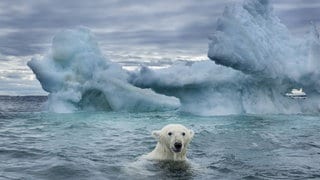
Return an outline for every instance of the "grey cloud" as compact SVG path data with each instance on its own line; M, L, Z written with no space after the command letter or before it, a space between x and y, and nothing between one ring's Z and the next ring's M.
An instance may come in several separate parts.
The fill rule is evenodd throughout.
M84 0L59 0L55 1L45 0L41 1L35 0L24 1L20 0L14 1L4 1L0 2L0 6L3 10L0 14L0 22L2 28L14 30L4 35L0 36L0 52L7 55L31 55L37 53L43 53L48 47L43 44L49 44L53 35L57 32L63 29L76 27L80 25L88 26L94 31L97 29L103 29L106 31L97 33L97 38L101 44L110 44L121 45L127 48L134 46L145 46L152 45L164 49L175 48L189 50L195 47L207 47L207 36L214 31L216 20L223 10L225 5L231 2L221 0L217 1L205 0L201 1L191 0L173 2L168 0L158 1L142 0L134 1L128 0L108 1L98 0L93 2ZM277 1L273 1L277 13L284 23L288 25L291 30L300 29L309 25L310 20L317 22L319 21L319 2L315 0L306 1L298 0L287 0Z
M309 1L301 0L285 0L279 1L273 0L274 6L276 13L280 18L282 22L283 23L294 33L300 36L301 36L309 30L311 26L310 23L311 21L319 25L320 21L320 1L316 0L307 0Z
M164 0L160 1L140 0L135 1L129 0L108 1L100 0L93 1L79 0L58 0L54 1L46 0L30 0L26 1L18 0L13 1L4 1L0 2L0 6L2 10L0 13L0 23L4 29L9 29L14 31L0 36L0 52L6 55L31 55L37 53L43 53L49 47L42 44L49 44L53 35L57 32L63 29L76 27L82 25L98 31L97 38L101 43L117 44L129 48L133 45L136 46L144 46L153 45L162 49L177 48L177 50L183 50L192 51L196 47L207 48L207 36L214 31L215 23L216 20L223 10L225 5L231 3L228 1L220 0L216 1L208 0L199 1L195 0L175 1ZM275 8L280 7L277 12L286 24L291 28L304 26L308 26L308 22L311 20L318 22L319 12L318 1L287 0L279 1L274 0ZM200 52L197 48L193 52ZM298 7L304 5L302 9Z
M306 7L304 8L292 9L285 11L279 14L284 18L281 20L290 26L294 27L295 26L303 24L307 24L311 21L318 22L320 21L320 10L319 12L320 7ZM302 16L306 17L304 19L298 18L296 17L300 17Z
M11 79L21 79L23 76L21 74L15 73L9 73L5 75L6 78Z
M178 1L174 3L168 0L162 1L151 1L147 0L131 1L127 0L115 1L106 1L98 0L93 3L85 0L77 1L73 0L69 1L38 1L34 0L26 1L17 0L17 1L0 2L0 7L10 7L4 9L0 16L0 22L5 28L14 30L16 31L0 37L0 52L7 55L31 55L35 53L42 53L48 47L42 47L38 44L46 44L50 43L50 38L57 32L66 28L72 28L81 25L87 26L92 29L104 29L108 32L97 34L98 41L110 41L110 43L120 43L124 46L128 44L143 45L153 44L169 48L176 47L182 48L186 44L199 43L198 37L199 32L202 32L202 38L206 38L206 34L209 30L200 29L196 30L197 34L193 34L194 29L187 29L187 27L192 27L193 22L196 25L205 18L209 17L216 16L225 4L225 1L211 1L207 0L200 3L194 0ZM206 43L206 41L200 41L200 43ZM214 24L214 19L210 23Z

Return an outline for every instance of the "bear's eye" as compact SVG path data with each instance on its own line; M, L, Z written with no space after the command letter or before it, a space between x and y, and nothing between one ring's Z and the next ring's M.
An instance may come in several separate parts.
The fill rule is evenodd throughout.
M169 132L168 135L171 136L172 134L173 133Z
M182 136L185 136L185 132L184 133L183 131Z

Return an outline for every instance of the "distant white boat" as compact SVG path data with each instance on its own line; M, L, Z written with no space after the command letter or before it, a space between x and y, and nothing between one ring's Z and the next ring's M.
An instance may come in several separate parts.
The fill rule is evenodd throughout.
M292 89L290 93L288 93L284 94L288 97L295 99L306 99L307 97L306 93L302 91L304 90L301 88L299 90L297 89Z

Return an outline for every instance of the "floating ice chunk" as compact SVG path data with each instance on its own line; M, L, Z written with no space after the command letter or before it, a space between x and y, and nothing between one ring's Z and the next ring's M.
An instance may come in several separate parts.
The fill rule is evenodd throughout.
M111 110L144 111L148 111L177 109L180 104L178 99L176 98L158 94L149 89L141 89L133 86L127 82L128 76L127 72L122 69L121 66L104 58L91 32L87 29L83 28L72 30L66 30L59 33L53 38L52 51L42 58L34 58L28 62L28 66L33 70L45 91L49 92L49 109L56 112L72 112L80 109Z

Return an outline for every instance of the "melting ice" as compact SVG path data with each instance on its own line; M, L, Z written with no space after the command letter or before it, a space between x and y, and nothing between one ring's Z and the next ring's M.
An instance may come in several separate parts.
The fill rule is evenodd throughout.
M33 70L45 91L49 92L49 109L56 112L70 112L81 109L90 110L110 110L147 111L168 110L178 108L180 104L178 99L174 97L170 97L155 93L151 90L138 88L128 83L127 80L129 76L119 65L108 60L102 55L95 40L89 30L81 28L74 30L67 30L59 33L54 37L52 45L52 52L40 59L35 58L28 62L28 66Z
M287 113L318 113L320 109L320 84L319 80L320 56L320 46L319 33L315 26L309 34L302 38L293 37L288 30L275 15L268 0L249 0L241 4L236 4L225 8L224 12L218 20L216 29L210 37L208 56L212 61L204 61L191 64L177 63L168 68L155 70L147 67L142 67L137 71L131 72L123 70L121 66L105 58L100 51L97 44L89 30L82 28L60 32L54 37L51 52L41 58L34 58L27 64L33 71L45 91L49 92L49 109L56 112L70 112L83 109L87 110L144 111L176 110L204 116L249 113ZM283 95L293 88L299 88L303 87L309 98L304 100L296 100L287 98Z

